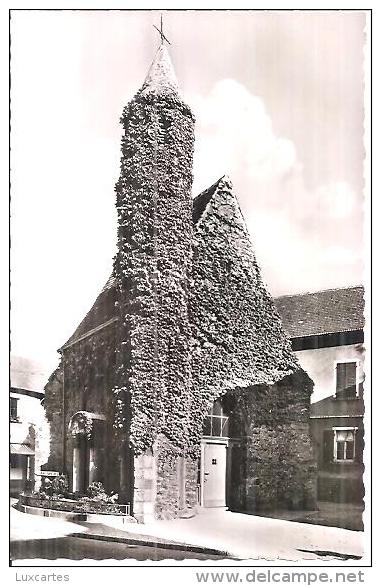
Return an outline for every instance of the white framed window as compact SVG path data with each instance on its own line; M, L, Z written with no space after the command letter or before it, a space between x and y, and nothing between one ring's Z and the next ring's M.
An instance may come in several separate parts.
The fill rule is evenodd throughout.
M356 454L356 440L355 442L357 427L337 427L333 428L334 436L334 462L353 462L355 458Z
M335 361L335 378L336 392L335 394L336 398L349 399L359 397L359 360L348 359L348 360Z
M217 399L211 407L208 416L204 419L203 428L203 435L211 437L228 437L228 416L224 412L221 402Z

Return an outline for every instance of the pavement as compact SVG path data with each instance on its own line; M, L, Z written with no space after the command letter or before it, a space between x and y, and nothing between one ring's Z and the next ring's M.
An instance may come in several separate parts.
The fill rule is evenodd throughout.
M136 524L126 525L122 533L128 533L131 537L144 531L145 539L152 538L170 539L176 542L227 552L230 557L245 559L279 560L292 561L322 559L322 555L327 559L360 559L363 555L363 533L334 527L321 526L244 514L218 509L201 509L195 517L188 519L178 519L166 521L155 521L142 525ZM111 526L114 522L107 518L104 523Z
M227 559L227 553L218 551L214 548L208 548L176 542L169 538L153 537L139 533L130 535L128 531L99 523L91 523L79 521L69 521L55 517L45 517L24 513L15 508L16 499L11 499L10 520L10 552L11 560L24 560L38 558L52 560L66 558L75 560L90 559L123 559L132 558L138 560L182 560L186 559L207 560ZM145 525L138 525L142 530Z
M40 559L45 560L104 560L108 559L117 560L123 560L130 559L140 561L146 561L178 560L217 560L226 559L225 556L212 555L208 553L198 553L176 549L169 550L165 548L148 546L143 544L134 545L129 543L108 541L97 539L87 539L71 536L48 539L40 539L17 541L12 541L10 545L10 555L13 565L17 566L20 561Z
M339 527L356 531L364 531L363 517L364 513L364 504L345 503L318 501L318 506L316 510L306 511L277 510L269 512L261 512L260 516L287 520L326 526Z
M363 533L335 527L329 527L236 513L219 509L201 509L198 515L190 519L179 519L163 521L155 521L143 525L131 523L120 526L117 520L105 516L104 523L73 522L55 518L36 517L13 509L11 516L11 540L20 542L24 540L53 539L69 536L76 539L112 542L152 547L162 550L168 550L168 558L173 558L172 551L203 553L212 557L222 555L226 558L245 560L287 561L322 560L359 560L363 555Z

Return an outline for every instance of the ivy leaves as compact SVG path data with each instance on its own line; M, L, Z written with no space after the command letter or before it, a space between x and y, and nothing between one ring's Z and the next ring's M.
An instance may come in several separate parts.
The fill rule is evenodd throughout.
M153 445L160 435L167 438L170 445L183 448L189 437L187 412L191 390L190 354L189 349L190 331L188 315L188 276L190 272L192 237L192 201L191 196L194 120L189 110L176 95L143 94L135 97L125 109L121 120L124 127L122 146L121 173L116 187L118 220L118 250L114 264L118 298L117 367L115 389L115 428L126 432L137 455Z

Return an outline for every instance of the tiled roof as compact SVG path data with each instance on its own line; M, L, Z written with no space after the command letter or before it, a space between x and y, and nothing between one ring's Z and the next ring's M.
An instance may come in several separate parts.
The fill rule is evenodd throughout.
M301 337L321 334L352 331L362 329L364 325L364 290L362 286L326 290L317 292L294 295L290 295L279 297L274 300L286 331L291 338Z
M298 338L315 335L359 330L364 327L364 309L363 286L338 289L333 289L311 293L284 296L273 299L286 332L290 338ZM69 344L91 330L115 317L115 278L111 275L88 313L65 345Z
M335 416L342 417L346 416L351 417L359 416L360 418L364 413L364 404L363 399L344 400L335 398L333 395L322 399L315 403L311 403L310 414L311 418L316 418L320 417L323 418L328 416L333 417Z

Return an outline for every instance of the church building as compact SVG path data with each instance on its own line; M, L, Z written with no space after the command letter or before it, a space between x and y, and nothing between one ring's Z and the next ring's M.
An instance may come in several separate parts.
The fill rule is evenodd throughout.
M313 382L298 363L271 296L263 284L245 222L229 178L225 176L192 200L191 193L195 119L188 105L183 101L166 46L160 46L141 88L124 109L121 120L123 127L120 174L116 187L118 222L117 250L112 274L88 313L67 342L60 348L61 362L45 387L45 407L51 433L50 455L46 467L67 474L71 491L83 495L91 482L100 481L108 492L118 492L120 503L130 503L132 514L140 521L191 516L201 507L227 507L231 510L251 512L279 508L314 508L316 503L316 467L309 430L310 402Z

